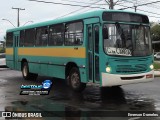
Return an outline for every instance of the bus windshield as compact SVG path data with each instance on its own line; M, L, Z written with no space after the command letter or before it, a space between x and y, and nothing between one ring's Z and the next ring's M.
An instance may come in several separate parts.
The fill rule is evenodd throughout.
M149 26L128 24L122 24L116 23L114 24L104 24L103 28L103 32L104 48L106 54L110 55L114 55L114 56L118 55L123 56L147 56L152 54L152 49L150 35L150 30Z

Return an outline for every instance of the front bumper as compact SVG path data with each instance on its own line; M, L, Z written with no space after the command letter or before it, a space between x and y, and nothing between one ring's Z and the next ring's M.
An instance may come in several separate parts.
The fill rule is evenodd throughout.
M102 73L102 87L106 87L122 85L129 84L137 83L146 82L152 81L154 78L154 71L150 71L150 72L138 74L126 75L108 74L110 73ZM147 79L147 75L152 75L152 77L148 78Z

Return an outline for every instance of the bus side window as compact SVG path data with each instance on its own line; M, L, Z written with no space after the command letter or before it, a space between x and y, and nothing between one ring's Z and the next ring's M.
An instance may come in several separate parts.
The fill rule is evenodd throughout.
M92 50L92 31L91 27L88 27L88 49L91 50Z
M48 38L48 28L46 27L40 27L42 28L37 28L36 37L36 46L47 46Z
M14 33L10 32L8 33L7 34L6 47L12 47L13 45L13 34Z
M83 23L81 22L76 22L72 23L66 24L65 29L65 45L73 46L76 45L82 45L83 43Z
M42 36L41 40L42 38L42 46L46 46L48 41L48 28L45 28L43 31L41 38Z
M23 29L21 32L20 30L20 35L19 46L22 47L24 46L24 43L25 33Z
M99 53L99 26L95 26L94 30L95 34L94 32L95 36L95 52L98 53Z
M34 46L35 42L34 44L35 38L35 29L33 28L31 29L29 29L25 30L25 35L24 46Z
M62 24L58 24L60 25L56 25L50 26L49 31L50 32L49 37L49 44L47 45L52 46L59 46L63 45L64 33L64 25Z

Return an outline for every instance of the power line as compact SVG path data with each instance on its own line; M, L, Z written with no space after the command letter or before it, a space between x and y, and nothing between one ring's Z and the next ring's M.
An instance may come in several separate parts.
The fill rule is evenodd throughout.
M137 10L149 13L153 14L160 15L160 14L152 12L139 9L137 9Z
M29 0L27 1L32 1L37 2L51 4L57 4L61 5L74 6L83 7L96 8L101 8L99 7L92 7L88 5L82 5L72 4L62 3L54 2L50 2L38 0ZM100 9L104 9L106 8L102 8Z
M66 14L57 18L56 19L67 16L76 12L82 10L82 8L78 9L69 13ZM101 1L101 0L97 1L93 3L90 3L90 6L92 6L92 5L97 3ZM84 9L86 8L83 8L83 10Z
M152 16L149 15L148 17L159 18L160 18L160 17Z
M62 3L54 2L50 2L39 0L27 0L30 1L43 3L54 4L64 5L71 6L75 6L87 8L87 7L90 8L97 8L104 9L106 8L94 7L93 7L89 5L82 5L72 4ZM154 1L156 2L151 2L139 5L136 6L141 6L151 4L160 2L160 1ZM79 9L78 9L67 14L60 17L68 16L66 15L72 14L76 12L81 10L83 8ZM152 12L139 9L137 9L137 10L149 13L153 14L160 15L160 14L159 14ZM128 8L135 9L133 7L135 6L130 7L118 4L120 6L126 7L127 8L122 8L118 10L123 10ZM160 17L150 16L153 17L158 18ZM96 4L99 5L103 5L101 4Z
M142 11L148 13L159 15L160 15L160 14L152 12L139 9L136 10ZM160 18L160 17L151 15L148 15L148 17L159 18ZM123 5L119 5L119 6L128 7L128 6ZM131 9L134 9L132 6ZM125 2L126 2L126 1L125 0ZM133 2L132 1L132 3L133 3Z
M147 5L147 7L156 8L156 9L160 9L160 5L159 7L152 4L148 4L150 5ZM127 0L123 2L131 3L135 4L135 2L130 1ZM144 4L146 3L143 1L138 1L139 3Z
M152 12L139 9L136 10L142 11L148 13L155 14L156 15L160 15L160 14ZM158 18L160 17L151 16L147 15L150 17L153 17ZM127 7L128 6L120 5L119 6ZM130 9L135 9L133 7Z
M154 14L160 15L160 14L152 12L139 9L137 9L137 10L149 13ZM127 7L128 6L120 5L119 6ZM131 9L134 9L132 6ZM119 10L121 10L120 8Z
M91 4L100 5L106 5L103 3L104 4L100 3L102 4L89 3L84 2L80 2L69 0L60 0L63 1L71 2L78 3L90 4L89 5ZM121 0L118 1L117 0L116 5L117 5L117 1L119 3L118 4L122 4L124 3L120 3L119 2L123 2L123 0L119 1ZM97 0L99 1L95 1L98 2L103 2L105 0ZM35 1L33 0L28 0L31 1ZM108 2L107 1L107 3L108 3ZM79 6L79 5L78 4L78 6Z
M88 5L93 4L95 3L92 3L80 2L69 0L62 0L60 1L64 1L76 3L79 3L90 4ZM94 4L96 5L104 5L106 4ZM95 1L97 2L104 1L102 0L98 0L100 1ZM118 2L123 2L121 1L123 0L120 1ZM121 4L123 3L119 3ZM117 4L116 3L116 5L117 5Z
M155 2L143 3L145 4L136 5L137 7L147 5L160 2L160 1L153 1ZM134 6L130 7L122 8L120 10L128 9L129 8L133 8Z
M140 0L137 2L141 2L146 3L146 1L144 0ZM160 6L156 4L156 5L153 3L154 6L160 7ZM148 0L150 2L154 2L152 0ZM158 2L158 4L159 4L159 3Z
M62 0L60 1L65 1L69 2L78 3L91 4L91 3L82 2L70 0ZM101 1L103 0L99 0Z

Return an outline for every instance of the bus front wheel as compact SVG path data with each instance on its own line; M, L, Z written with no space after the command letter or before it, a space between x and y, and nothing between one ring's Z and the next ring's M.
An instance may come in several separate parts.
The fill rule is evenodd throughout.
M29 71L29 67L27 62L24 62L22 68L22 74L24 79L27 80L34 80L39 76L36 74L30 73Z
M71 88L75 91L80 92L84 90L86 86L86 83L82 83L80 78L80 74L78 68L74 67L73 67L70 72L69 76L69 80Z

